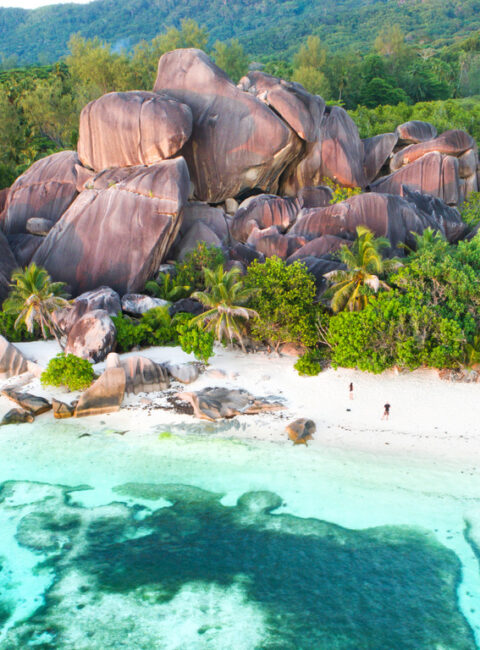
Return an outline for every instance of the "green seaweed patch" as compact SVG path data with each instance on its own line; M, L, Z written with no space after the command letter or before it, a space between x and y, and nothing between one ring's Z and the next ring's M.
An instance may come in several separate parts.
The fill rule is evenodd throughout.
M262 648L335 648L342 650L401 648L405 650L430 650L434 648L476 649L473 633L458 605L457 590L462 575L459 558L428 532L412 527L379 527L363 530L352 530L328 522L273 512L282 504L281 496L265 491L244 493L233 507L220 504L220 495L190 485L125 483L114 488L117 494L139 499L168 500L172 506L158 508L139 521L134 520L134 508L116 503L96 510L71 505L62 515L79 513L86 533L76 537L66 524L51 522L59 534L70 536L70 544L56 548L56 585L76 572L95 591L88 596L114 603L116 598L136 600L144 592L152 604L170 603L192 585L208 593L209 587L230 590L241 581L245 601L262 613ZM30 638L55 623L62 591L45 596L45 606L28 620ZM43 533L50 520L46 518L29 519L30 535ZM55 647L66 647L61 638L67 634L68 618L63 631L59 629ZM200 627L199 636L215 634L215 626L206 621L208 628ZM137 647L143 647L138 639L134 639Z
M96 575L100 590L127 593L144 585L159 584L163 598L172 599L188 583L199 582L230 586L239 575L246 576L245 588L249 600L258 604L266 614L269 627L268 647L310 648L315 647L430 650L435 647L450 647L460 650L475 649L473 633L458 607L456 590L461 578L460 562L454 553L441 545L432 534L408 527L380 527L361 531L351 530L326 522L270 513L281 503L280 497L266 493L242 495L236 507L221 506L215 495L187 486L142 486L128 484L119 491L167 498L174 505L154 511L143 523L153 532L140 538L114 543L99 530L88 552L81 557L82 570Z
M176 437L171 432L165 431L163 432L162 432L158 435L158 439L161 440L172 439Z

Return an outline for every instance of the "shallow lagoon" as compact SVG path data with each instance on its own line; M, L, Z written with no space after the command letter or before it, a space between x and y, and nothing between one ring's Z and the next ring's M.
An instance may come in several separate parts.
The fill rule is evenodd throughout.
M165 433L166 426L154 433L121 432L104 425L93 431L86 421L44 422L3 429L0 441L0 514L1 648L124 648L368 648L480 648L480 495L478 473L467 473L456 467L384 454L377 457L352 452L230 439L228 429L196 428L194 433Z

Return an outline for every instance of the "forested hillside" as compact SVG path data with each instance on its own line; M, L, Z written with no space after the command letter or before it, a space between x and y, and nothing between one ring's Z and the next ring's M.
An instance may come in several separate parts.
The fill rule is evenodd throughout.
M351 48L368 51L383 26L396 25L406 33L409 41L431 46L444 45L465 37L480 28L480 0L351 0L233 0L96 0L88 5L55 5L32 10L0 8L0 54L7 60L19 63L54 62L68 52L67 42L73 32L89 38L96 36L117 48L131 48L142 39L149 40L171 26L179 27L182 19L193 18L210 33L211 42L238 38L251 57L274 55L289 59L298 48L299 42L312 32L320 36L322 43L333 51Z

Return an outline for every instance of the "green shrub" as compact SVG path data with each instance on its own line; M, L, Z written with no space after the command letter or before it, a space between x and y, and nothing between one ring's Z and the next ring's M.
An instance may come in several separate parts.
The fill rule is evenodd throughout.
M253 319L251 326L251 336L255 339L268 342L276 349L283 343L290 342L307 346L314 346L317 341L317 333L315 325L316 308L314 302L316 291L314 279L303 263L297 261L289 265L277 257L270 257L262 265L256 260L249 266L245 279L245 288L252 291L252 297L247 305L258 313L258 317Z
M141 326L140 322L119 313L118 315L112 318L116 328L117 334L117 348L122 352L127 352L133 348L141 345L146 335L145 328Z
M208 246L205 242L200 241L195 249L187 254L183 262L176 262L176 271L175 282L177 286L186 286L190 287L190 293L198 290L201 291L205 289L204 272L205 267L212 270L225 263L225 257L221 249L213 246Z
M41 374L41 385L64 386L70 391L87 389L90 386L94 378L93 368L90 362L71 354L66 355L62 352L54 358L50 360L45 371Z
M294 366L300 375L312 376L316 376L321 372L322 368L319 360L317 351L308 351L301 356L300 356Z
M439 368L450 367L457 367L464 355L463 348L465 338L460 325L455 319L442 316L441 310L438 306L423 304L413 296L393 291L379 294L371 298L363 310L356 312L341 312L330 319L328 334L328 341L332 348L332 366L353 367L363 371L378 373L396 365L403 368L414 369L423 366Z
M155 280L148 281L145 286L145 292L152 295L155 297L173 302L189 296L191 292L190 286L179 284L176 277L173 278L169 273L160 273L157 279Z
M35 323L33 334L29 333L24 322L20 323L16 329L14 325L18 315L7 313L3 311L0 311L0 335L1 335L11 342L28 342L41 339L42 335L39 327Z
M172 320L167 307L157 307L150 310L143 314L140 320L139 327L141 328L144 337L140 345L151 346L166 345L175 343L176 339L176 333L175 329L172 325Z
M328 178L324 177L322 180L322 184L328 186L333 191L333 195L331 201L330 199L330 204L335 204L357 195L361 193L362 191L360 187L345 187Z
M214 337L212 333L201 329L197 326L190 323L193 315L187 314L181 314L176 320L176 330L179 344L184 352L189 354L193 353L197 359L207 364L209 359L213 356Z
M480 192L473 192L465 201L461 209L461 216L464 222L472 229L480 222Z
M167 307L156 307L144 313L140 319L131 318L120 313L112 319L117 329L117 347L122 352L126 352L137 346L144 347L166 345L171 345L176 343L176 331L173 325Z

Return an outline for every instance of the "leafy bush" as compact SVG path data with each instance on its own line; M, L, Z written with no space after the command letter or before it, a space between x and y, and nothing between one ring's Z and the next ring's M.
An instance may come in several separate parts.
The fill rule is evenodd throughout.
M29 333L24 322L20 323L16 329L15 326L15 322L18 315L7 313L3 311L0 311L0 335L4 336L9 342L28 342L41 339L42 335L39 327L35 324L33 333Z
M320 363L318 359L318 355L317 351L307 351L298 359L294 366L300 375L312 376L316 376L321 372L322 368Z
M193 353L197 359L207 364L209 359L213 356L214 337L212 333L201 329L197 326L191 323L192 315L188 314L178 314L175 320L175 325L178 338L178 342L182 349L187 353Z
M316 309L314 303L316 291L314 279L303 263L297 261L289 265L277 257L270 257L262 265L256 260L249 266L245 279L245 288L253 292L248 305L258 313L258 317L253 319L251 327L252 338L270 343L277 350L281 343L289 342L311 346L316 345L317 337L315 325L315 317Z
M145 289L147 293L159 298L173 302L189 296L191 292L190 286L186 285L180 285L175 277L174 279L169 273L161 273L156 280L148 281L145 286Z
M71 354L66 355L62 352L54 358L50 360L45 371L41 374L41 382L43 385L60 386L64 386L70 391L87 389L90 386L94 378L93 368L90 362Z
M176 272L175 281L177 286L186 286L190 287L190 293L197 290L201 291L205 289L204 270L206 268L214 270L220 265L225 264L225 258L223 253L219 248L212 246L208 246L205 242L200 241L195 249L187 254L183 262L176 262Z
M117 348L122 352L126 352L137 346L141 346L145 336L145 328L141 326L140 322L119 313L118 315L112 318L116 328L117 334Z
M172 319L169 313L168 308L164 306L151 309L142 315L139 326L142 330L144 335L141 345L153 346L173 344L176 339L176 333L174 327L172 327Z
M443 317L438 308L432 305L423 304L411 296L403 295L396 290L373 297L361 312L341 312L329 320L328 341L332 348L332 366L354 367L364 371L378 373L396 365L410 369L425 366L440 368L458 366L463 355L462 348L464 337L461 327L454 319Z
M175 329L172 325L172 320L169 314L167 307L156 307L144 313L140 319L134 319L124 315L121 313L112 319L117 329L117 346L121 352L126 352L137 346L142 347L175 344L176 340L176 333Z
M335 204L357 195L362 193L361 187L356 187L352 188L343 186L336 183L332 180L328 178L324 177L322 180L322 184L328 186L333 191L333 195L331 201L330 199L330 204Z
M480 192L474 192L464 201L461 211L461 216L464 222L468 224L472 230L480 221Z

